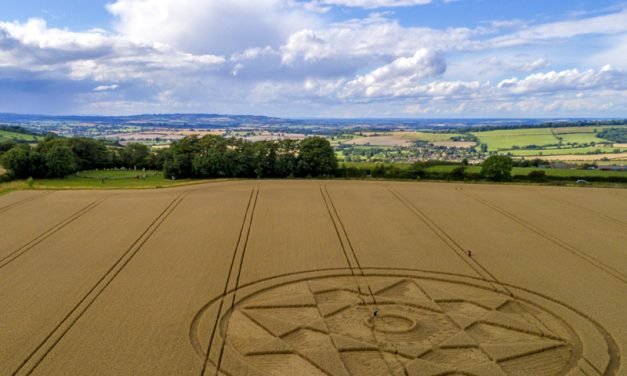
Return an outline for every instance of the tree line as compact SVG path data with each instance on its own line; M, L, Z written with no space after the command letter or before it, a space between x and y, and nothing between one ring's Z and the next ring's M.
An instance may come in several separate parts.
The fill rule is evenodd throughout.
M158 169L162 168L164 156L162 152L156 153L151 152L147 146L135 143L124 146L107 145L104 141L86 138L63 138L49 135L42 141L35 146L7 141L0 143L0 164L10 171L11 177L20 179L31 178L61 178L79 171L116 167Z
M170 148L155 151L151 151L149 147L138 143L131 143L125 146L108 144L103 141L86 138L65 138L49 136L35 146L8 141L0 144L0 164L10 171L12 178L61 178L80 171L107 168L120 168L162 170L166 178L263 178L314 177L333 176L337 169L337 159L329 141L320 137L313 137L298 141L290 140L250 142L239 139L209 135L201 138L192 136L173 143Z
M508 181L512 181L512 171L515 163L510 157L504 156L491 156L482 164L481 172L477 173L470 173L467 171L468 163L467 159L460 163L434 160L421 162L416 162L409 166L402 168L393 164L383 164L367 165L364 167L348 166L344 165L338 168L336 176L342 178L351 178L362 179L370 177L380 179L409 180L421 179L434 180L474 181L485 180L499 182ZM455 166L450 171L444 172L430 169L437 166Z
M611 128L605 129L598 133L597 132L597 137L611 141L617 143L627 143L627 127L620 128Z
M245 178L321 177L334 175L338 165L334 150L327 139L319 137L311 137L300 141L288 140L249 142L241 139L231 138L225 138L213 135L209 135L202 138L190 137L185 138L172 144L165 156L163 167L165 178L219 178L224 177Z
M616 119L614 120L591 120L569 121L549 122L545 122L534 124L497 125L477 125L460 127L446 128L438 131L442 133L460 133L479 132L501 130L531 129L544 128L556 128L579 127L615 126L620 126L627 125L627 119Z
M300 141L290 140L250 142L234 138L227 138L211 135L200 138L192 136L173 143L170 148L153 151L145 145L134 143L124 146L87 138L65 138L49 136L35 146L8 141L0 142L0 164L10 172L10 178L60 178L80 171L109 168L162 170L165 178L263 178L316 177L403 179L518 181L528 181L543 182L557 180L572 180L573 176L565 177L547 176L544 170L533 171L525 176L512 175L513 167L539 167L549 163L540 159L519 161L506 156L490 156L482 165L481 172L470 172L467 168L467 160L460 164L441 161L417 162L405 168L394 165L389 165L339 166L333 149L327 139L313 136ZM621 176L611 177L586 177L590 181L626 182L627 178ZM431 170L431 166L451 165L456 167L446 171Z

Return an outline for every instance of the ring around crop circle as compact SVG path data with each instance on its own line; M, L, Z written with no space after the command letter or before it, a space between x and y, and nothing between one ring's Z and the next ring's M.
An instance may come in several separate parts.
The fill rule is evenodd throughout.
M268 282L250 285L240 292L232 309L223 308L215 328L211 349L207 352L208 330L224 297L215 299L198 314L192 325L191 339L199 355L206 358L208 367L218 367L227 374L274 375L298 371L302 374L336 375L427 374L501 375L515 374L564 375L578 368L585 372L592 369L601 374L612 374L618 367L619 356L616 345L608 333L585 315L556 300L519 287L490 283L470 277L422 272L395 271L385 270L384 274L374 271L363 276L334 275L308 278L304 275L292 275L274 285ZM595 344L597 348L591 349L583 343Z

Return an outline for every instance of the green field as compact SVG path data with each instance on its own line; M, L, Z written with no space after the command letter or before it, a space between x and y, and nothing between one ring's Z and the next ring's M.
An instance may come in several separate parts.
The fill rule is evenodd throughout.
M463 137L463 134L451 133L445 133L423 132L394 132L393 134L400 136L403 138L408 139L414 141L424 141L431 142L446 141L450 141L454 137Z
M619 153L627 150L627 148L619 148L603 146L595 146L593 147L571 148L556 148L538 149L516 150L509 150L501 152L500 154L506 154L508 153L514 156L536 156L565 155L580 154L584 155L589 154L603 154L614 153L618 150Z
M427 172L436 173L449 173L454 169L459 167L459 165L439 165L437 166L433 166L426 169ZM466 173L480 173L481 171L481 166L467 166L466 171Z
M561 134L556 132L555 135L562 138L563 144L569 144L576 143L583 144L592 142L597 143L605 143L609 141L597 137L596 134L590 133L565 133Z
M145 175L148 177L160 176L163 174L159 171L152 171L132 170L120 169L118 170L101 170L83 171L77 174L82 178L93 179L134 179L138 176Z
M613 171L591 170L584 170L562 169L544 169L547 175L547 176L564 177L627 177L627 171ZM539 170L536 168L514 168L512 175L526 175L530 172L534 170Z
M610 160L608 161L593 161L596 165L601 166L623 166L627 165L627 160ZM585 164L589 164L593 162L591 161L579 160L572 160L574 161L569 161L569 163L578 164L578 165Z
M551 169L553 168L542 169L534 167L514 167L512 171L512 175L527 175L530 171L541 170L546 172L547 176L564 177L607 177L616 176L627 177L627 171L612 171L590 170L568 169ZM454 169L459 167L459 165L438 165L425 168L427 172L438 173L449 173ZM342 163L341 166L365 169L372 169L382 164L378 163ZM472 165L466 167L466 173L480 173L482 166ZM394 166L403 169L408 169L413 165L409 163L394 163L392 164L383 164L385 166Z
M559 143L557 139L549 128L523 129L502 130L478 132L471 133L478 138L482 144L488 144L488 151L509 150L516 146L523 147L527 145L537 145L539 146Z
M77 175L72 175L62 179L35 179L33 189L145 189L180 186L205 182L205 180L197 180L187 179L173 180L164 178L162 172L152 171L147 172L127 170L128 171L119 170L115 171L103 170L101 171L90 171L82 172ZM27 181L21 180L0 184L0 192L21 189L28 189ZM137 175L146 175L146 178L138 178Z
M571 154L596 154L613 153L619 148L614 148L611 142L597 137L598 132L611 126L601 126L597 127L576 127L554 128L531 128L474 132L472 134L478 138L482 144L488 144L488 151L497 151L501 154L510 154L516 156L566 155ZM531 145L537 145L537 149L524 149ZM621 147L620 152L627 150Z
M40 137L35 136L26 134L8 131L2 130L0 130L0 141L8 140L25 141L36 141L40 139Z
M627 177L627 171L612 171L590 170L566 169L541 169L534 167L514 167L512 171L512 175L527 175L533 171L540 170L545 172L547 176L560 177L610 177L614 176L621 177ZM443 165L441 166L435 166L427 168L427 172L442 173L449 173L458 166ZM481 166L469 166L466 170L467 173L481 173Z
M554 134L563 134L582 133L586 133L595 134L605 129L611 128L622 127L619 125L614 126L591 126L567 127L553 128Z
M341 162L340 167L352 168L365 169L372 169L378 166L384 165L385 166L393 166L402 169L408 169L413 165L410 163L404 163L400 162L396 163L387 163L365 162Z
M389 140L398 140L400 146L405 141L423 141L427 142L450 141L454 137L464 137L464 134L454 133L431 132L421 131L395 131L393 132L369 132L349 134L342 134L331 141L335 145L340 144L355 139L366 139L371 138L374 140L372 146L394 148L395 146L391 145L377 144L376 142L377 138L385 137ZM368 147L370 145L360 145Z

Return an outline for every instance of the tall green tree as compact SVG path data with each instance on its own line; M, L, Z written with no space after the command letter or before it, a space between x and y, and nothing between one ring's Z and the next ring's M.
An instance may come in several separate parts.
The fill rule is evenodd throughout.
M166 149L159 149L151 153L148 159L149 168L152 170L163 170L165 161L167 157L168 150Z
M4 140L0 141L0 155L2 155L2 154L16 146L17 144L14 140L8 139L9 140Z
M107 167L111 161L111 157L105 145L101 142L97 140L86 138L80 138L71 138L67 141L70 147L75 156L77 166L79 170L89 170Z
M276 144L276 161L274 165L274 173L276 177L294 177L296 174L296 170L298 150L298 145L297 141L288 139L286 140L278 141Z
M316 177L332 175L336 170L338 165L335 153L330 143L327 139L320 137L311 137L301 141L299 145L299 152L297 166L297 172L299 176L306 177Z
M31 174L31 151L29 146L25 145L20 145L12 148L5 152L0 159L0 163L5 168L10 171L13 177L18 178L28 178Z
M54 178L64 177L77 171L78 167L75 157L69 146L61 144L55 144L46 151L45 157L45 161L47 173L47 177Z
M229 176L228 172L231 166L227 165L225 155L227 151L227 140L221 137L210 135L198 140L192 152L192 176L197 177L212 178Z
M125 167L130 168L144 168L148 167L149 163L150 150L149 147L143 144L135 143L128 143L120 152L120 158L121 162Z
M195 176L192 170L192 160L194 156L198 151L199 138L195 136L190 137L186 137L178 141L173 143L167 151L164 160L164 165L163 170L165 178L187 178Z
M506 156L491 156L483 163L482 167L481 174L485 179L493 181L506 181L511 180L511 172L513 168L513 162L511 158Z

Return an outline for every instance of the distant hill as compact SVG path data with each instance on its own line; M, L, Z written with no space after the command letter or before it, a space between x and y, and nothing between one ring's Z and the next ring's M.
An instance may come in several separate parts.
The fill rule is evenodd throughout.
M127 116L56 116L0 113L0 123L18 124L41 123L45 122L50 123L90 123L98 125L118 125L125 124L139 126L148 126L152 127L156 126L179 127L201 126L210 127L229 127L245 125L262 124L277 124L286 122L286 120L278 118L264 116L242 115L198 114L147 114Z
M340 129L351 131L382 131L398 129L425 129L456 132L461 131L517 128L581 126L604 124L614 125L627 124L625 119L524 119L504 119L490 118L466 119L361 118L345 119L323 118L286 118L252 115L198 114L146 114L127 116L58 116L0 113L0 125L17 126L42 133L53 132L61 134L88 135L96 126L100 131L109 132L123 131L129 127L152 128L201 128L210 129L243 128L265 129L281 132L291 132L332 134Z

